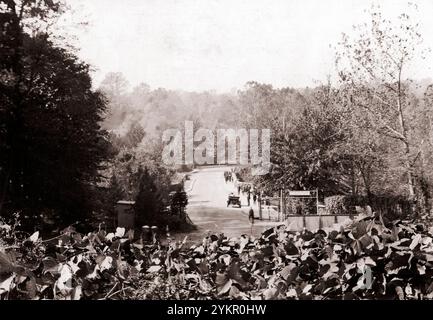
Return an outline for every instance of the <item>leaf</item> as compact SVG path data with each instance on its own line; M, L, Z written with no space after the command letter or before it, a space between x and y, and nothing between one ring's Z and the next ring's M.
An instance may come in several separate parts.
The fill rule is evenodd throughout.
M213 289L212 285L206 280L204 279L200 279L200 283L199 281L201 291L204 291L202 292L207 293Z
M291 274L291 271L297 266L293 263L290 263L290 264L286 266L281 270L280 275L281 275L283 279L287 281L287 280Z
M31 277L27 280L26 285L26 290L30 299L34 299L35 298L37 293L36 282L34 278L32 277Z
M395 291L397 295L399 300L404 300L404 293L403 289L399 286L396 286L395 289Z
M195 248L194 252L196 252L202 255L202 253L203 255L205 250L203 246L198 246L200 247Z
M241 247L236 251L240 254L241 254L246 246L249 242L249 240L246 236L242 235L240 239L239 246Z
M299 254L299 251L297 247L292 242L288 242L284 247L284 250L285 248L287 254L290 255L295 255Z
M240 291L236 286L232 285L230 289L229 295L230 297L235 299L239 297L241 292Z
M219 289L218 295L223 295L227 293L230 289L232 285L232 283L233 283L231 279L229 279L220 290Z
M221 272L217 272L215 282L216 285L218 290L222 288L223 287L227 280L227 276L226 274Z
M426 289L427 294L433 293L433 282L431 282L431 283L427 289L427 291Z
M15 278L16 275L14 274L2 282L0 282L0 294L7 292L11 289L12 283Z
M376 266L376 262L370 257L365 257L364 261L365 265L372 266Z
M14 270L14 266L10 261L9 257L5 254L1 252L0 253L0 275L6 275L12 273Z
M225 264L226 265L228 266L229 265L231 260L231 256L227 254L223 254L225 255L220 256L220 258Z
M7 224L0 224L0 229L2 229L8 232L11 230L11 226Z
M107 239L105 240L112 241L115 236L115 234L113 233L108 233L105 238Z
M60 272L60 276L56 283L57 288L63 292L63 291L67 291L72 290L71 281L72 283L72 277L73 275L70 268L67 264L64 264L61 268Z
M302 293L306 294L309 293L313 286L310 284L307 285L303 288Z
M420 242L422 238L421 234L416 234L413 239L409 247L412 250L416 249L415 248Z
M409 295L413 295L413 291L412 288L409 283L408 283L405 288L405 290L404 290L406 295L411 296Z
M43 273L46 274L44 273L58 274L60 271L60 265L55 259L50 257L47 257L42 260L43 265Z
M207 265L205 260L201 261L197 266L197 267L201 274L207 274L209 271L209 269Z
M100 265L100 270L102 271L107 270L112 268L113 260L113 258L109 256L107 256L107 258L106 256L104 260Z
M286 294L286 297L291 298L297 298L297 293L295 289L289 289Z
M275 298L277 294L277 292L278 292L276 288L269 288L263 291L263 295L265 300L271 300Z
M33 233L29 238L30 241L34 243L38 240L39 236L39 231L37 231Z
M424 275L426 273L426 269L425 266L422 266L418 265L417 268L420 275Z
M83 295L82 290L82 288L79 284L78 286L74 288L71 296L72 300L80 300Z
M116 231L115 236L121 238L125 235L125 228L121 228L120 227L116 228Z
M160 271L162 267L160 266L152 266L148 268L147 271L147 272L151 273L155 273Z

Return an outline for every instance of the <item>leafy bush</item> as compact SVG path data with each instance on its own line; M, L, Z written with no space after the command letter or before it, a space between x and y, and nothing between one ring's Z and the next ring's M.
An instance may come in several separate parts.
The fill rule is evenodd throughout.
M325 198L325 206L328 213L333 214L349 214L351 215L356 213L355 207L357 206L364 207L368 205L372 208L372 210L378 214L380 214L390 220L394 220L400 218L414 214L413 213L413 203L404 197L387 195L382 196L372 195L370 197L364 196L341 195L338 195Z
M344 195L337 195L335 196L326 197L325 200L325 205L326 211L330 214L339 215L354 214L356 213L355 208L355 202L353 201L353 197L348 196Z
M286 209L288 214L293 215L315 214L316 214L317 210L317 206L316 199L313 198L311 199L288 198L286 202Z
M342 227L338 230L290 232L283 226L267 230L257 240L243 235L238 239L229 239L221 235L208 234L200 243L187 248L184 242L163 241L165 243L135 241L132 234L125 234L122 228L113 233L100 230L83 235L78 233L72 228L68 228L55 238L42 241L37 233L27 236L20 235L15 225L0 224L0 299L246 299L433 299L433 243L432 230L410 221L397 221L390 229L374 219L364 219Z

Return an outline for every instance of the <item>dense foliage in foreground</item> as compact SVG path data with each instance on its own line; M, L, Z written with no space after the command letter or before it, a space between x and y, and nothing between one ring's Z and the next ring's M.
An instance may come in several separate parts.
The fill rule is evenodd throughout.
M388 228L371 218L365 218L335 230L311 232L307 231L295 233L287 231L284 226L267 230L257 239L250 239L246 236L236 239L228 239L220 235L210 235L204 238L202 243L187 248L185 243L168 242L163 246L159 243L134 241L132 235L119 228L114 234L101 230L83 235L70 228L54 239L41 240L37 233L25 238L16 229L17 225L0 224L0 299L209 299L411 299L433 299L433 241L431 230L427 231L422 225L407 221L398 221Z

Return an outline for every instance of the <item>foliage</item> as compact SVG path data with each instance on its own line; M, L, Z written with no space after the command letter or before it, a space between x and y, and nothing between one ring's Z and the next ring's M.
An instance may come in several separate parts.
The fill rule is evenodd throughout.
M55 45L47 31L38 28L45 23L49 25L52 18L61 12L58 1L32 1L9 1L2 8L1 34L0 75L0 208L2 215L7 211L31 209L29 214L37 216L43 212L47 214L53 212L50 218L61 218L56 222L67 224L83 218L94 209L93 204L92 192L98 180L98 173L103 163L109 157L106 133L99 127L106 102L101 94L93 90L89 72L89 66L68 50Z
M172 214L176 214L183 215L186 207L188 203L188 198L186 193L182 190L180 191L175 191L170 198L170 209L172 213Z
M341 181L348 171L347 153L336 151L340 144L347 139L346 126L343 115L340 111L336 100L337 96L334 89L329 86L323 86L310 93L310 98L305 100L311 104L300 111L295 119L292 119L285 130L278 129L272 132L271 151L271 158L272 166L269 174L263 176L256 180L261 188L276 192L281 189L298 190L319 189L321 195L329 195L337 193L346 193L349 187Z
M270 85L251 82L239 94L240 111L238 120L249 128L268 128L272 129L271 154L272 167L269 174L254 178L256 185L262 190L271 194L283 189L320 189L321 196L330 196L338 194L351 194L372 197L396 198L400 197L409 198L417 202L417 212L429 212L431 208L431 198L432 124L431 106L433 94L430 80L414 81L411 77L409 65L413 59L424 58L426 53L416 18L416 5L409 4L406 12L389 21L382 13L380 7L372 7L370 20L353 28L351 35L344 34L336 49L336 64L339 80L337 85L329 83L312 89L294 90L289 88L275 89Z
M305 198L301 199L297 198L286 198L286 214L288 215L292 215L317 214L317 203L315 198Z
M337 196L333 196L327 197L325 198L325 202L326 212L330 214L338 215L353 214L355 213L355 204L353 200L352 202L353 197L341 195L335 195Z
M147 168L143 170L140 168L138 173L139 177L139 187L135 202L134 208L137 226L153 224L156 222L158 215L162 214L163 205L161 196L161 192L156 185L155 176L150 174Z
M381 215L383 217L388 220L400 219L409 216L413 214L413 202L405 197L401 196L397 196L385 195L381 196L375 195L366 196L358 195L336 195L336 196L325 197L325 205L327 213L338 215L352 215L356 213L356 207L363 207L370 206L377 216Z
M380 222L367 217L336 229L291 233L283 226L267 230L257 240L243 235L238 239L228 239L221 235L208 234L201 243L186 248L185 242L166 242L165 247L158 243L143 243L118 228L114 234L100 230L83 235L70 228L65 229L57 238L41 240L37 232L29 236L19 234L14 225L0 223L0 298L5 299L248 299L433 299L433 239L432 230L410 221L396 221L387 228Z
M390 21L384 17L379 7L372 7L370 23L353 27L357 35L352 38L344 34L337 55L336 62L343 89L348 97L347 108L362 110L370 119L370 130L378 133L395 147L391 149L394 158L401 159L400 170L403 174L406 187L406 195L413 199L415 195L413 168L420 141L411 139L413 106L413 90L411 86L411 81L406 74L408 65L416 57L424 57L424 51L422 45L422 37L419 31L419 25L408 13L415 5L409 5L407 12L399 15L395 21Z

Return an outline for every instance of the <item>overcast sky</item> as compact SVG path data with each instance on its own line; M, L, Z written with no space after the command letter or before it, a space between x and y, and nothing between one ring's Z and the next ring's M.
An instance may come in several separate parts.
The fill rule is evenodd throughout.
M370 7L371 1L361 0L144 0L68 0L75 11L75 21L84 20L89 21L89 26L77 32L80 56L95 68L94 79L96 86L107 72L122 72L132 85L144 82L155 88L160 87L192 91L213 90L221 92L243 87L246 82L252 80L271 84L277 87L288 86L295 87L312 86L317 81L324 81L334 70L333 49L329 46L337 44L342 32L350 33L351 25L367 21L368 17L364 11ZM419 8L419 20L426 45L433 47L433 0L415 1ZM380 2L386 17L392 17L406 11L407 1L390 0ZM433 77L432 67L433 59L430 55L425 62L415 63L411 72L415 78Z

